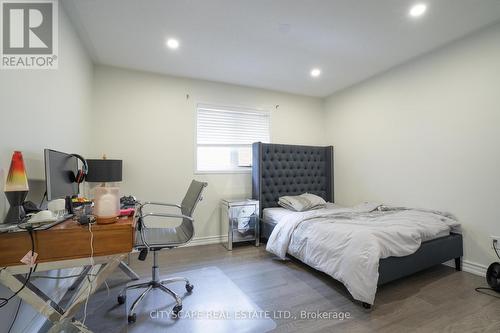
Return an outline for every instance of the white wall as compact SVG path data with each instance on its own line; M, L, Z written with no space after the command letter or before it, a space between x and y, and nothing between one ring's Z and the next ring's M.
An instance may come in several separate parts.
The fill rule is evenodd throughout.
M59 24L59 68L55 70L0 70L0 192L0 221L3 221L6 210L6 200L3 194L4 182L13 150L19 150L23 152L28 175L30 179L30 190L31 198L39 202L44 190L43 148L52 148L68 152L80 152L84 155L88 150L87 143L89 139L89 112L91 100L92 64L62 9L60 7ZM12 332L21 332L24 328L28 332L36 331L34 327L44 322L44 318L37 316L31 307L24 304ZM7 306L0 311L0 332L7 332L19 300L15 297ZM60 292L60 285L68 282L43 281L43 290L49 290L53 293ZM7 297L12 293L1 286L0 297Z
M230 105L265 107L272 109L271 128L272 142L303 144L322 144L326 141L322 130L323 104L321 99L297 96L269 91L197 80L185 79L101 66L96 66L94 74L93 137L93 153L96 158L105 152L109 158L118 158L124 161L124 181L120 184L123 194L133 194L143 200L158 200L170 202L180 202L191 179L195 178L209 183L204 200L198 208L196 224L196 237L220 236L225 230L221 230L219 220L219 202L221 198L241 197L245 198L251 195L251 174L220 174L216 175L194 174L195 124L195 107L198 102L219 103ZM276 103L280 108L274 110Z
M0 70L0 188L3 192L4 180L9 167L13 150L22 150L29 178L42 181L45 177L43 163L43 148L51 148L68 152L79 152L83 154L87 151L87 143L89 139L89 121L92 86L92 64L63 10L59 8L59 68L55 70ZM1 194L0 205L0 220L4 219L6 198ZM42 192L36 200L40 201Z
M495 259L489 238L492 233L500 236L500 24L488 29L330 97L326 102L326 129L328 143L335 145L335 162L336 200L343 204L352 204L365 200L374 200L390 204L414 206L451 211L459 217L464 229L465 261L487 265Z

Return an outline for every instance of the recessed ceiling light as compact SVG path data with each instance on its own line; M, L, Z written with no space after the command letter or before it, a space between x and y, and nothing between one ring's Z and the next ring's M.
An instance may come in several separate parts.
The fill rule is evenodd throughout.
M177 49L179 46L179 41L177 39L173 38L169 38L166 43L169 48L172 49Z
M416 18L421 16L424 15L427 10L427 5L423 3L419 3L412 6L409 11L409 16Z
M311 70L310 75L313 77L317 77L321 75L321 70L317 68L315 68Z

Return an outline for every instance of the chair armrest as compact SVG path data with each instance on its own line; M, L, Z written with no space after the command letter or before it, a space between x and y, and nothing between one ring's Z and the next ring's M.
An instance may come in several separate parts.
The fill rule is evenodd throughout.
M157 217L174 218L187 219L191 221L191 222L195 220L191 217L185 215L179 214L158 213L147 213L139 216L139 218L143 218L152 216L153 217Z
M139 226L138 230L140 234L141 239L143 243L147 248L151 247L149 243L147 242L145 232L144 234L144 229L147 229L147 227L143 220L144 218L149 217L156 217L173 218L186 219L190 221L191 223L195 220L193 218L185 215L179 214L157 213L148 213L146 214L142 214L138 216L138 220Z
M140 205L139 209L143 209L141 208L148 205L163 206L172 207L176 207L180 209L181 209L181 206L177 204L164 203L158 202L153 202L147 201L149 202L144 202L144 203Z

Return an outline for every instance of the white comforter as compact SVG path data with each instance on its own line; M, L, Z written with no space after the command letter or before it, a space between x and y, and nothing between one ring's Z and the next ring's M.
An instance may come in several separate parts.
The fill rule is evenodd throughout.
M330 275L344 284L354 298L373 305L377 287L379 259L394 256L406 256L415 252L420 246L421 242L450 231L459 232L459 225L455 218L451 215L438 212L403 208L384 208L377 204L365 204L350 208L338 208L332 205L324 209L293 213L283 217L277 224L269 238L266 249L284 260L287 252L312 267Z

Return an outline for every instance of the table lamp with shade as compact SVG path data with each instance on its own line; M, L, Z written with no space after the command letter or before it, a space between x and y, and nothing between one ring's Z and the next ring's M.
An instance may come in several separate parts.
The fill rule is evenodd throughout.
M122 160L115 160L103 158L104 159L87 159L88 167L88 173L86 179L87 182L94 182L102 184L94 189L94 204L95 202L94 213L98 224L107 224L116 222L120 212L120 195L118 187L110 187L106 186L106 183L122 182Z

